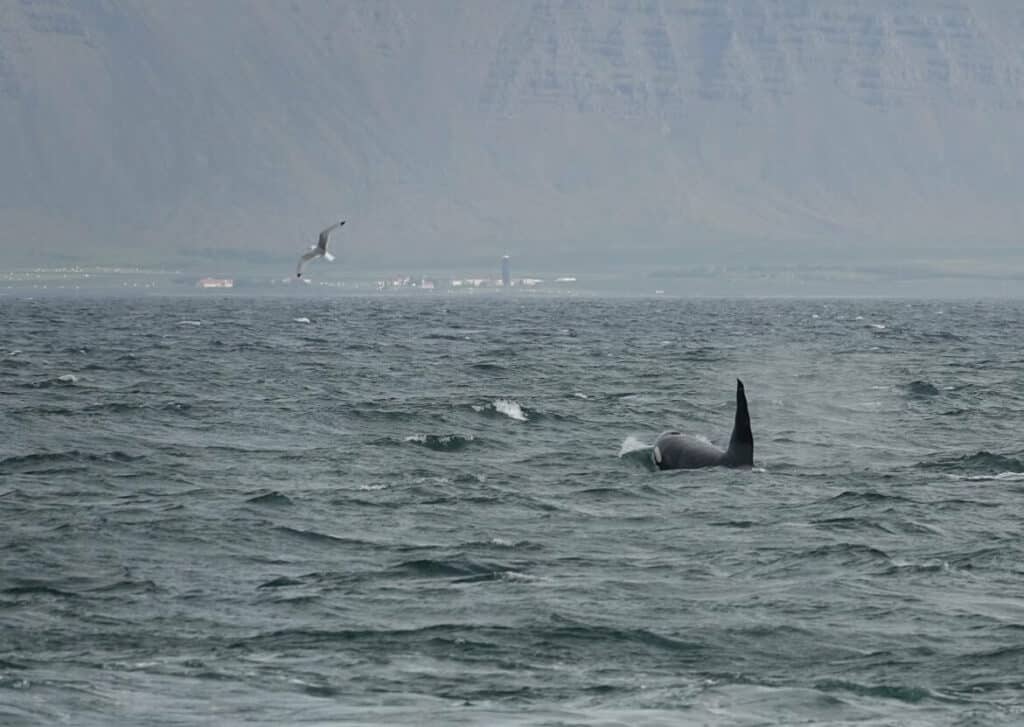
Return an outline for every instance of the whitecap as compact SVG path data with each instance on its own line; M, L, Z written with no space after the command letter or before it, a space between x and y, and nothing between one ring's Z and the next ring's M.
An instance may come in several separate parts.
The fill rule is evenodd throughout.
M633 452L646 449L650 449L651 445L644 443L634 436L630 435L622 442L618 456L622 457Z
M184 320L178 322L178 326L193 326L197 327L202 325L201 321L195 320Z
M311 320L307 317L298 317L293 319L294 322L299 323L306 324L310 324Z
M73 385L78 382L78 377L73 374L65 374L58 377L57 380L60 383L64 384Z
M574 392L573 396L580 399L584 399L585 400L590 398L587 394L579 392Z
M1008 471L992 475L988 474L972 475L966 475L962 476L953 474L949 476L955 480L975 482L996 481L1024 481L1024 473L1018 472Z
M527 421L527 416L523 411L519 403L513 400L507 399L498 399L493 402L493 406L496 411L518 421Z

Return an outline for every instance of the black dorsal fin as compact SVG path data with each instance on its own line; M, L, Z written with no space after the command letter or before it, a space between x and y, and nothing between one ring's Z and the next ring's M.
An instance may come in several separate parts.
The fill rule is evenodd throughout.
M735 421L728 449L723 459L723 464L730 466L753 466L753 440L748 407L743 382L737 378L736 404Z

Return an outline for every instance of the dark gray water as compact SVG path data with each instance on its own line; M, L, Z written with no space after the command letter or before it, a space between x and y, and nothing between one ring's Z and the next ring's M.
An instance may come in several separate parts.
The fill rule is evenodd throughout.
M1024 721L1024 444L1024 305L998 302L714 301L438 297L294 301L222 298L2 301L0 324L0 724L666 724L756 725L789 724L1011 725ZM663 429L678 428L722 443L730 433L737 375L747 384L756 446L754 471L652 472L648 446Z

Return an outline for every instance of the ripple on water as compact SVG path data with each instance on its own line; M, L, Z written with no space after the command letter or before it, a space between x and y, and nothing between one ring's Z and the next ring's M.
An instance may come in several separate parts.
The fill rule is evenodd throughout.
M1015 441L1015 413L1024 407L1020 346L1024 309L1015 304L917 302L567 298L512 295L317 297L315 317L308 297L5 300L0 316L6 343L0 357L0 510L2 529L0 722L50 725L73 713L80 724L145 723L217 710L222 723L320 721L375 723L654 723L762 724L959 723L967 713L980 724L1010 724L1021 702L1019 604L1024 598L1019 506L1024 458ZM661 476L654 471L649 445L661 431L678 428L720 443L727 440L735 404L729 386L739 376L747 386L757 449L755 471L707 470Z

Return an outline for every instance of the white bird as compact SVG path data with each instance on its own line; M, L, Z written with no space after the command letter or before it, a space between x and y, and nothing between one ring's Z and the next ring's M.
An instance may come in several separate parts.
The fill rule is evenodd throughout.
M325 229L320 233L317 244L300 257L297 268L296 277L301 279L303 268L308 261L321 256L331 263L335 259L333 255L327 251L328 238L333 230L344 225L345 221L343 220Z

